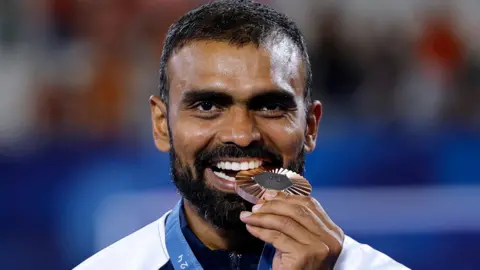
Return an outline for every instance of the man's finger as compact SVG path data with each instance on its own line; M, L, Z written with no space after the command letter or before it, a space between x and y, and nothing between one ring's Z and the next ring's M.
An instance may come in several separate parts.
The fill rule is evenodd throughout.
M281 192L270 190L265 193L264 201L280 200L284 200L289 202L289 203L302 205L310 209L316 216L322 220L327 227L331 230L337 231L338 227L330 218L325 211L319 202L314 198L310 196L304 196L288 194Z
M241 216L241 220L247 224L262 228L267 229L278 231L282 233L303 244L309 244L319 238L314 234L301 225L296 221L290 217L272 214L267 214L261 213L255 214L251 214L248 212L244 212Z
M247 224L246 227L249 232L255 237L265 242L273 245L278 251L283 252L291 253L296 252L303 250L306 246L296 241L287 235L281 232L274 230L259 227Z
M298 204L289 203L284 200L271 200L264 203L255 205L252 210L253 213L272 214L288 217L296 221L306 229L314 234L319 236L323 236L329 229L319 217L310 209L304 205Z

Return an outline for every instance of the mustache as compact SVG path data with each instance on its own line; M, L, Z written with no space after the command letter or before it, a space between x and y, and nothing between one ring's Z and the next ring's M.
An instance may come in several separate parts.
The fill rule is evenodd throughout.
M207 167L211 165L213 160L224 158L256 158L267 159L270 161L269 163L282 166L283 162L283 157L276 151L262 145L255 145L247 147L241 147L231 144L233 145L224 145L216 147L210 150L204 150L200 151L196 156L196 167Z

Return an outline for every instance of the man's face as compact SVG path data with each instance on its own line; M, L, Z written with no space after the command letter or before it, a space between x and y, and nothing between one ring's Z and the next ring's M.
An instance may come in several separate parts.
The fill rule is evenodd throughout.
M234 177L239 170L253 169L263 164L278 167L285 167L303 174L304 154L313 150L322 106L316 101L310 106L304 103L305 78L302 59L297 49L287 38L258 47L251 45L238 47L222 42L192 42L174 54L168 64L168 73L170 92L168 109L158 98L152 98L152 112L155 138L157 146L160 150L170 152L174 182L184 198L194 205L203 216L215 226L225 229L239 229L245 226L239 219L240 212L248 209L252 206L234 193Z

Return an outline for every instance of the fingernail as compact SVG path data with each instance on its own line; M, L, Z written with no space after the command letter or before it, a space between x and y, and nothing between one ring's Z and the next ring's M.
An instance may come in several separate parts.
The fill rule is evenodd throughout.
M254 205L252 208L252 212L256 212L261 208L263 204L256 204L258 205Z
M277 191L269 190L270 191L266 191L264 195L264 197L266 200L270 200L276 197L278 193Z
M242 211L244 212L241 212L240 216L241 218L245 218L251 215L253 213L246 211Z

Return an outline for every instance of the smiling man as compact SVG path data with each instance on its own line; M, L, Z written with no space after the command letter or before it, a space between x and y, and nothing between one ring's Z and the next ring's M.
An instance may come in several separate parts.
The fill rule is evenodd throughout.
M282 192L270 192L255 206L235 194L235 175L240 171L246 171L262 166L282 167L303 174L305 155L314 150L322 108L320 102L310 100L311 70L303 38L296 25L285 16L264 5L248 1L220 1L205 5L186 14L171 26L167 35L161 60L160 75L160 95L150 99L155 144L160 151L170 152L173 181L183 198L174 209L158 220L96 254L75 269L81 270L92 269L297 269L408 269L385 255L348 237L327 215L317 200L307 196L287 195Z

